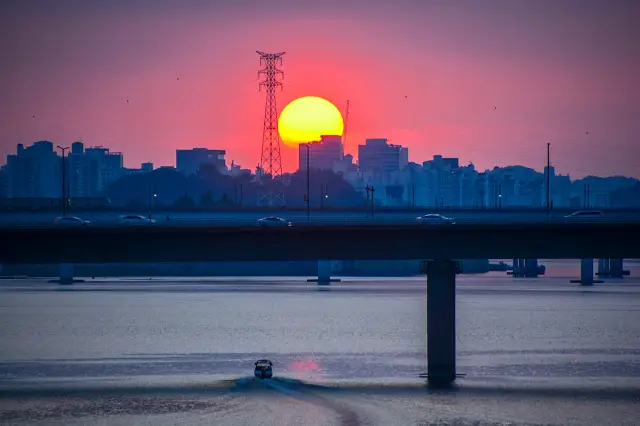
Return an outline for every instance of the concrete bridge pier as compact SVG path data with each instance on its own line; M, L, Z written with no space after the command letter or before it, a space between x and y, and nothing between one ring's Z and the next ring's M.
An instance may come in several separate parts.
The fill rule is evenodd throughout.
M512 277L520 277L522 272L523 268L524 265L521 264L521 260L524 260L519 258L514 258L513 261L513 267L511 273Z
M626 275L629 275L629 270L624 270L623 263L623 259L619 258L607 259L598 259L598 271L596 275L603 277L617 278L621 278Z
M513 269L510 274L514 277L526 277L537 278L539 274L539 270L538 259L513 258Z
M320 285L327 285L333 282L338 282L341 280L335 278L333 279L331 278L332 262L331 260L318 260L317 267L317 279L308 279L307 282L316 282Z
M539 273L538 268L538 259L525 259L525 268L524 274L525 272L525 277L537 278Z
M603 283L603 281L594 279L594 263L592 258L587 259L581 259L581 275L579 280L571 280L570 283L579 283L583 286L590 286L596 283Z
M609 259L609 276L613 278L621 278L626 275L630 274L630 270L624 270L624 264L622 258L617 258L615 259Z
M65 263L61 263L63 264L59 264L59 284L72 284L74 281L74 269L73 264Z
M456 306L455 299L455 278L458 266L457 262L449 260L435 260L427 262L427 374L420 376L427 378L430 385L439 386L449 386L456 380L456 343L455 310Z
M595 275L602 276L607 276L609 275L610 265L610 259L606 258L600 258L602 259L598 259L598 267L597 274Z

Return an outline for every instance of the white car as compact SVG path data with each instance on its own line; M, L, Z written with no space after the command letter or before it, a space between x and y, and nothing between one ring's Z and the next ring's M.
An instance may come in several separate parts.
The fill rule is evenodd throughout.
M426 214L415 219L421 224L455 224L454 219L438 214Z
M66 226L85 226L89 224L90 222L77 217L63 216L65 217L59 217L54 220L55 225Z
M597 220L603 217L603 212L598 210L582 210L571 213L570 215L565 216L565 219L569 221L578 220Z
M124 215L119 217L119 221L124 224L154 224L156 221L153 219L139 215Z
M273 226L291 226L291 222L285 220L285 219L278 217L266 217L258 220L258 225L262 227Z

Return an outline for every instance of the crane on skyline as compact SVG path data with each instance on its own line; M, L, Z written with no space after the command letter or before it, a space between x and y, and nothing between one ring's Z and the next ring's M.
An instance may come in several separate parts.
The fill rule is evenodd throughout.
M347 99L346 104L345 117L343 135L342 137L343 153L346 146L347 136L348 123L349 115L349 111L350 101L348 100Z

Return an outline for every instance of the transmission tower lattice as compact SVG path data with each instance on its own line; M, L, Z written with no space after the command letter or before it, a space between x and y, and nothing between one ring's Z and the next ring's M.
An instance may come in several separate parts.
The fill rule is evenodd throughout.
M263 175L271 176L271 180L268 182L269 188L258 196L258 206L281 206L285 205L284 196L281 190L274 191L273 184L282 177L282 166L280 144L280 139L277 126L278 122L278 115L276 101L276 89L283 86L281 79L285 76L277 66L282 64L282 57L286 52L274 53L267 53L256 51L260 56L260 63L262 67L257 73L262 79L259 83L259 89L266 88L266 99L264 117L263 134L261 150L260 169Z

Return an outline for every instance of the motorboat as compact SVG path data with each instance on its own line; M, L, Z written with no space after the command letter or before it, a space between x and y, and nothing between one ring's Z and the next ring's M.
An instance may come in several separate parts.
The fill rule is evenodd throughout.
M273 365L271 361L267 359L261 359L255 362L254 376L260 379L271 378L273 374L272 367Z

